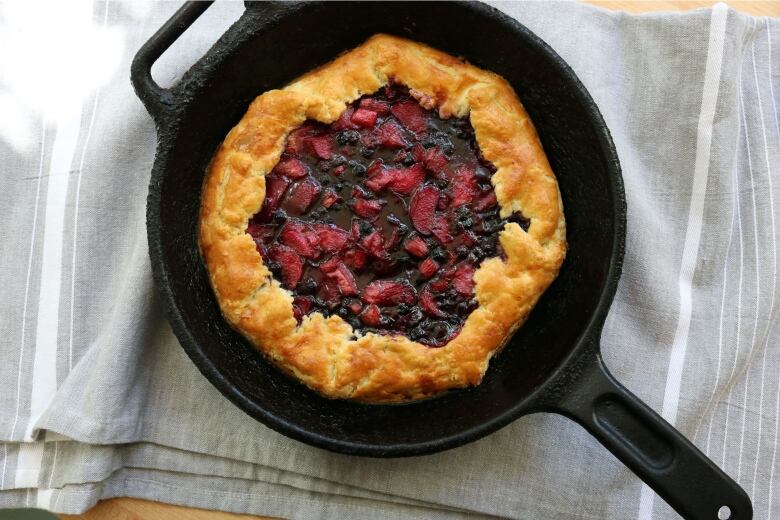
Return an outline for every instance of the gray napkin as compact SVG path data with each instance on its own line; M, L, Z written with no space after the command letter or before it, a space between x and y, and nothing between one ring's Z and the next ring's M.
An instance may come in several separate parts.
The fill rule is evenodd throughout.
M91 3L48 8L21 3L0 5L0 208L0 285L4 299L0 329L0 507L37 506L60 512L79 513L105 497L132 496L199 507L298 518L450 518L484 516L545 519L580 518L675 518L674 512L576 424L554 415L530 415L475 443L437 455L401 460L371 460L332 454L285 438L244 415L211 386L183 353L165 320L153 290L144 225L145 198L155 145L154 126L129 85L129 63L137 49L178 7L177 3ZM780 219L780 128L780 22L745 16L721 5L684 14L624 15L574 3L497 3L549 43L572 66L597 102L613 135L623 167L628 203L628 240L624 273L601 340L606 364L621 381L688 436L751 494L757 518L780 517L780 373L777 223ZM163 58L153 72L164 85L173 82L242 11L241 3L217 2Z

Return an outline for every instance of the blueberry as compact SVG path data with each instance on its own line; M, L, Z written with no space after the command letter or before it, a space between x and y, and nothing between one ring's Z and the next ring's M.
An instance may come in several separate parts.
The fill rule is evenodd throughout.
M374 153L376 151L372 148L365 147L361 147L359 150L360 155L361 155L366 158L370 158Z
M391 326L394 322L394 320L388 316L380 316L379 326L383 327L387 327Z
M358 163L351 167L353 172L357 177L362 177L366 172L366 167L363 165Z
M357 131L353 130L346 130L337 135L337 141L340 145L344 145L348 143L354 143L358 141L360 137L360 135Z
M458 258L465 258L469 253L469 249L466 245L462 245L457 247L455 251Z
M412 310L412 306L410 304L402 303L395 307L399 314L403 315L407 314Z
M362 236L363 235L367 235L374 231L374 229L372 225L365 221L361 220L359 224L359 230Z
M423 318L423 314L419 307L415 307L408 313L407 321L409 325L415 325L420 322Z
M412 154L406 154L402 160L402 164L408 167L408 166L412 166L415 162L415 160Z
M475 247L471 252L470 257L475 263L479 262L481 260L486 257L485 253L482 248L479 247Z
M301 282L300 282L297 288L298 293L303 294L310 294L314 292L317 288L317 284L312 277L308 277Z
M339 166L344 164L348 161L347 160L343 155L335 155L331 160L331 164L334 166Z
M434 184L440 189L446 189L448 185L447 181L443 179L435 179Z
M457 222L458 226L465 230L470 228L474 226L474 221L470 216L468 217L463 217L459 218Z
M268 262L267 266L268 268L273 274L274 275L278 277L281 275L281 266L279 263L271 261L272 262Z
M280 224L284 222L288 219L288 217L286 213L282 208L276 210L274 214L273 219L275 223Z
M445 249L441 248L437 248L431 253L431 257L435 260L439 262L446 262L449 258L449 254Z

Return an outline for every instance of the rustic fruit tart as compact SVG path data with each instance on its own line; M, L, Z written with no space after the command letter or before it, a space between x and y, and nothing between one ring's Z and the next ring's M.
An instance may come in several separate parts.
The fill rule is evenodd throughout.
M360 46L281 89L260 94L217 151L207 174L201 209L200 244L215 293L227 321L285 371L326 396L380 402L416 399L481 382L491 356L505 344L556 276L565 255L565 223L558 186L532 124L510 86L500 77L426 46L392 36L376 35Z

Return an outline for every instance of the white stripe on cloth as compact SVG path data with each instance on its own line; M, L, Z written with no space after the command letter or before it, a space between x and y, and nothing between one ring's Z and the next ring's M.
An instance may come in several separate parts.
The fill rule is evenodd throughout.
M750 346L747 356L743 375L744 385L742 409L743 413L740 428L740 434L737 471L737 480L741 480L741 476L744 442L744 435L746 423L746 415L749 374L748 367L752 366L752 360L754 356L758 327L760 304L760 267L758 245L759 241L755 189L755 181L749 133L745 112L744 98L740 87L738 94L742 115L742 120L745 131L745 135L752 206L754 247L754 262L756 274L756 302L754 311L755 317ZM728 422L724 428L728 429Z
M57 117L57 127L49 170L48 188L43 231L43 241L42 261L35 349L32 376L32 385L30 416L25 432L25 440L33 441L33 430L37 421L49 405L56 392L56 369L59 322L59 308L61 293L63 237L68 181L77 145L81 122L82 106L80 98L71 109Z
M772 508L773 488L777 457L778 431L780 428L780 381L778 381L778 387L775 402L775 413L774 436L772 456L769 484L768 501L767 500L769 514L771 514ZM778 124L777 107L775 103L775 96L773 88L771 48L772 49L770 25L767 23L768 61L770 97L772 104L775 126L776 136L780 141L780 125Z
M28 260L23 304L20 347L19 363L17 375L16 396L16 409L11 431L10 438L14 439L17 426L20 414L21 392L21 388L26 337L26 323L29 293L29 288L32 269L32 265L37 227L38 208L39 204L46 145L46 131L47 121L44 114L41 124L41 146L34 208L31 232L31 237Z
M35 346L31 380L30 413L25 430L25 443L20 445L16 474L16 487L35 488L35 501L38 508L49 508L52 491L45 488L38 489L42 467L44 450L44 440L34 441L35 426L54 398L57 388L57 366L59 319L61 292L65 213L69 180L80 133L83 104L83 96L73 96L65 106L59 107L56 117L56 130L49 167L45 215L43 225L43 245ZM77 10L91 17L93 9Z
M691 318L691 303L692 281L697 258L702 225L704 203L709 169L714 117L719 91L728 7L721 3L713 6L710 23L709 37L700 115L698 122L693 184L681 266L678 283L679 288L680 308L677 328L672 345L662 410L662 416L671 424L675 424L679 401L679 393L687 346L687 342ZM649 520L652 516L654 494L647 484L643 484L640 495L639 520Z
M72 237L72 254L71 263L69 325L68 356L68 370L72 370L73 354L73 325L75 290L76 264L78 245L78 220L80 200L81 183L85 157L90 141L94 122L99 100L100 90L96 90L90 119L80 158L76 181ZM103 27L105 27L108 13L108 2L106 2L105 14L104 16Z
M773 196L772 171L769 156L767 135L761 96L761 91L755 59L755 41L751 49L754 80L758 99L759 118L761 123L765 163L767 175L770 210L773 260L772 261L772 289L769 308L770 312L764 334L764 339L760 385L757 445L756 455L752 479L751 496L755 497L755 489L760 456L763 419L763 407L766 366L769 332L775 312L774 302L775 302L777 279L777 253L775 220ZM771 87L771 67L769 71ZM767 22L766 29L770 30Z

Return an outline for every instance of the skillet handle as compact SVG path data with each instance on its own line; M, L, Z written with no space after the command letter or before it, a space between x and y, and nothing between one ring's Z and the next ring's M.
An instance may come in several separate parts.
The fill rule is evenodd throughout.
M173 15L138 51L131 65L131 80L138 96L142 101L155 120L162 114L170 110L174 103L174 97L170 89L161 88L151 76L151 68L154 63L214 1L189 1L176 11Z
M684 518L699 520L745 520L753 518L751 500L741 487L712 462L677 430L613 378L598 353L594 361L586 362L571 384L573 390L552 406L552 411L562 414L578 422L646 483Z

